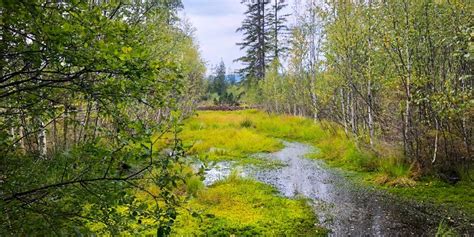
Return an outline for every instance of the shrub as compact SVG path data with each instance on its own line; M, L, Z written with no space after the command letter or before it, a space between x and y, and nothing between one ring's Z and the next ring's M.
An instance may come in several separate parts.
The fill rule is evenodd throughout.
M200 177L198 176L191 176L190 178L186 179L186 190L189 195L189 196L193 196L193 197L197 195L198 191L205 187Z

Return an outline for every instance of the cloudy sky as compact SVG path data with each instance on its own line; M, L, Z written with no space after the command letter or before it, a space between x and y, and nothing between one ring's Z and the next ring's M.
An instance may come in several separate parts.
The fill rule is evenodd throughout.
M240 4L240 0L183 0L185 17L189 20L196 29L195 35L199 43L201 53L209 68L219 63L221 58L229 69L236 70L242 65L237 62L235 63L232 61L242 55L236 43L240 41L242 37L240 33L235 32L240 25L244 17L243 13L246 8Z
M238 62L233 62L233 60L238 58L243 55L236 43L241 41L242 37L241 33L237 33L236 29L240 27L241 23L244 18L245 6L240 4L241 0L183 0L184 8L184 14L196 29L196 37L199 43L202 56L207 63L208 69L219 63L222 58L227 67L233 70L239 69L242 65Z

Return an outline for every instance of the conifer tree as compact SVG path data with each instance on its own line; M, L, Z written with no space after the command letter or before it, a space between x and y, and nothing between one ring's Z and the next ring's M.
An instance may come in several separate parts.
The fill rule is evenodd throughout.
M286 5L283 0L276 0L272 5L270 0L257 0L253 1L247 0L243 0L241 4L246 4L247 8L245 13L246 17L242 23L241 27L237 29L237 32L243 32L243 41L237 44L243 49L245 49L245 55L235 61L241 61L245 67L238 71L245 77L246 82L253 80L259 80L265 77L265 72L267 67L274 58L278 56L282 49L279 42L281 33L287 28L283 25L286 21L286 15L280 14L280 12Z
M271 62L275 60L280 58L284 52L288 50L285 44L284 37L288 32L288 28L286 24L289 14L283 14L281 11L289 5L283 0L272 0L271 8L267 16L268 29L269 39L269 46L268 61Z

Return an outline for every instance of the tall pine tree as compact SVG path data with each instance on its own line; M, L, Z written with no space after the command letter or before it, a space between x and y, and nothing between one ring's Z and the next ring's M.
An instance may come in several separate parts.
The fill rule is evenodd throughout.
M217 93L219 97L221 97L226 93L227 85L228 84L226 80L226 68L224 63L221 59L221 61L217 67L215 69L215 74L212 79L212 87L213 92Z
M270 10L266 16L267 20L267 26L269 37L269 50L267 58L269 62L271 62L276 59L280 59L281 55L285 53L289 48L285 45L284 36L288 33L288 28L286 24L289 14L285 14L281 12L288 4L285 3L285 0L272 0L272 4Z
M282 49L281 45L279 42L281 32L285 30L286 15L280 14L280 12L286 5L283 0L273 0L274 4L269 0L242 0L241 3L246 5L247 9L245 13L246 17L242 23L241 27L237 29L237 32L243 32L243 42L237 43L246 54L235 61L241 61L245 67L238 71L244 76L246 81L259 80L265 77L266 68L275 57L278 57Z

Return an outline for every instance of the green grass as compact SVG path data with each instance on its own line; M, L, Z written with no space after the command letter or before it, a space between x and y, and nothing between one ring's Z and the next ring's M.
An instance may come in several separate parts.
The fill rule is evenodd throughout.
M298 199L289 199L278 196L277 191L270 186L248 179L239 178L237 175L232 175L226 180L217 183L208 188L201 190L195 199L191 200L178 216L177 221L173 229L176 236L274 236L319 236L327 234L326 230L315 226L317 220L309 205L307 205L306 200Z
M310 119L285 115L270 115L257 110L246 110L242 111L201 111L197 116L187 121L182 135L186 144L195 144L191 149L191 153L201 158L213 161L228 160L236 160L243 163L259 163L265 165L263 161L251 158L250 154L261 152L272 152L281 149L282 145L279 139L302 142L318 147L318 152L309 155L310 158L323 159L331 166L354 172L364 183L388 190L388 191L407 198L448 205L474 215L474 198L472 181L464 181L454 185L450 185L433 178L414 180L413 170L401 159L402 155L399 150L387 144L376 143L373 148L376 152L359 147L354 138L347 137L342 129L338 125L327 122L316 123Z
M446 224L447 223L442 222L438 225L437 231L435 235L435 237L448 237L461 236L456 232L457 231Z
M276 139L257 132L252 126L252 122L241 115L232 113L226 114L219 112L201 112L198 117L192 118L186 121L183 131L180 135L186 145L190 146L189 153L191 155L197 156L201 159L209 161L238 160L237 161L248 159L253 153L268 152L273 152L283 148L281 142Z
M453 213L460 210L474 218L474 187L472 183L463 181L453 185L447 184L434 178L428 179L428 178L423 181L419 181L412 187L391 187L387 189L390 192L400 195L409 199L414 199L420 201L430 202L448 207L454 207L458 210L451 210Z

